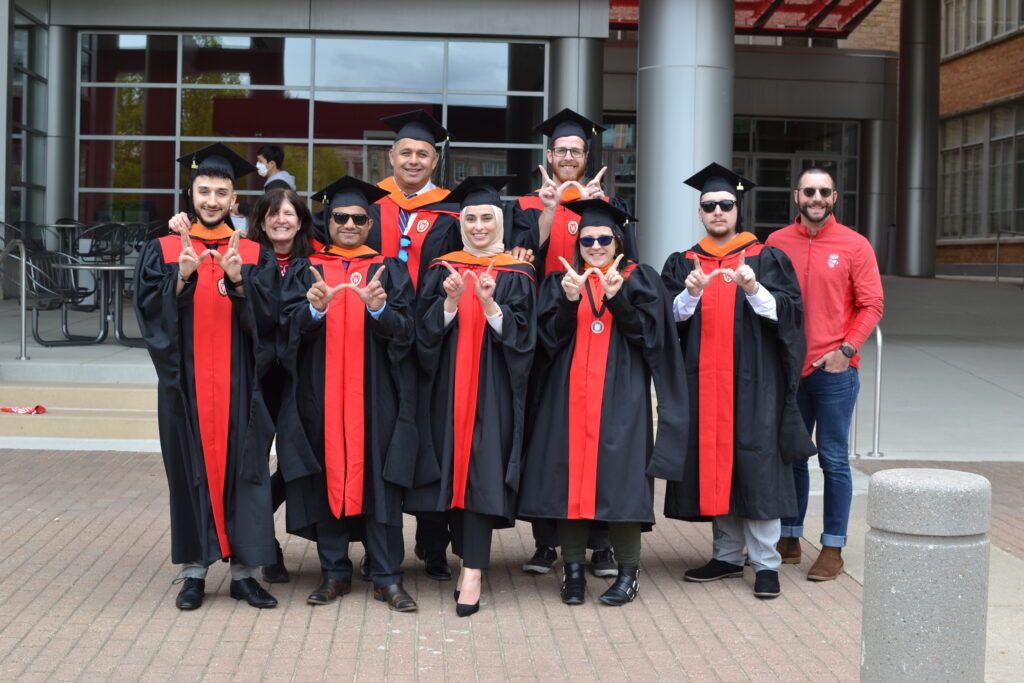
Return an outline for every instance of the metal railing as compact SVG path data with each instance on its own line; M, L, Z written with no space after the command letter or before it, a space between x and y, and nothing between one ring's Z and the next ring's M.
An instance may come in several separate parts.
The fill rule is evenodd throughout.
M997 231L995 247L995 281L998 285L1000 277L1000 256L1001 238L1004 234L1024 237L1024 232L1009 230L1004 230ZM1024 289L1024 283L1023 281L1020 288Z
M27 257L25 245L21 239L14 239L7 243L0 255L0 268L9 254L16 246L19 250L20 264L19 290L20 294L20 353L16 360L29 360L27 353L27 269Z
M876 353L875 374L875 387L873 411L872 450L865 455L870 458L880 458L885 456L879 449L880 431L880 420L882 385L883 336L880 326L875 326ZM855 403L849 438L849 452L855 458L860 458L860 453L857 452L857 430L859 406L859 401Z

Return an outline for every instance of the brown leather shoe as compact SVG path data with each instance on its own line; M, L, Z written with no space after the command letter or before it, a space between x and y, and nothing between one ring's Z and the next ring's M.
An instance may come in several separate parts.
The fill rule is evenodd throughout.
M374 587L373 594L374 599L380 601L387 602L391 610L402 612L413 612L417 610L417 604L413 598L408 594L400 583L391 585L384 587Z
M351 582L332 579L324 577L322 581L321 585L308 596L307 603L313 605L325 605L330 603L340 596L350 593L351 589Z
M834 580L843 570L844 564L841 554L841 548L827 546L823 546L817 559L809 571L807 578L812 581L823 581Z
M801 561L801 547L799 538L791 538L781 537L777 544L776 549L781 555L781 560L783 564L799 564Z

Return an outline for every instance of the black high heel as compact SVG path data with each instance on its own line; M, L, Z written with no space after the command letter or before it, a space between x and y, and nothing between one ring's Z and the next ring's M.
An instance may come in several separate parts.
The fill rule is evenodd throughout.
M458 603L456 605L456 613L458 617L467 617L479 611L480 605L479 600L475 603L470 605Z

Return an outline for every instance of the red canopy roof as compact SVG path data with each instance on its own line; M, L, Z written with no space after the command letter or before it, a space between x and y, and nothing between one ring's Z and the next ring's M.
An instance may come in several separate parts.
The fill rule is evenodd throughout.
M737 34L751 35L846 38L881 0L736 0L735 5L735 30ZM638 28L640 0L610 0L609 27L616 30L634 30Z

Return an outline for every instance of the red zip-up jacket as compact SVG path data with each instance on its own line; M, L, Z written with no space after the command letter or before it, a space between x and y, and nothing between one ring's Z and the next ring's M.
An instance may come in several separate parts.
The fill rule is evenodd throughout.
M807 352L802 373L804 377L814 371L813 363L846 341L859 350L882 318L883 310L883 291L876 258L868 240L855 231L838 223L832 215L815 235L811 235L798 216L796 222L771 234L765 244L781 249L789 257L796 271L803 298ZM851 365L859 367L859 353L851 360Z

